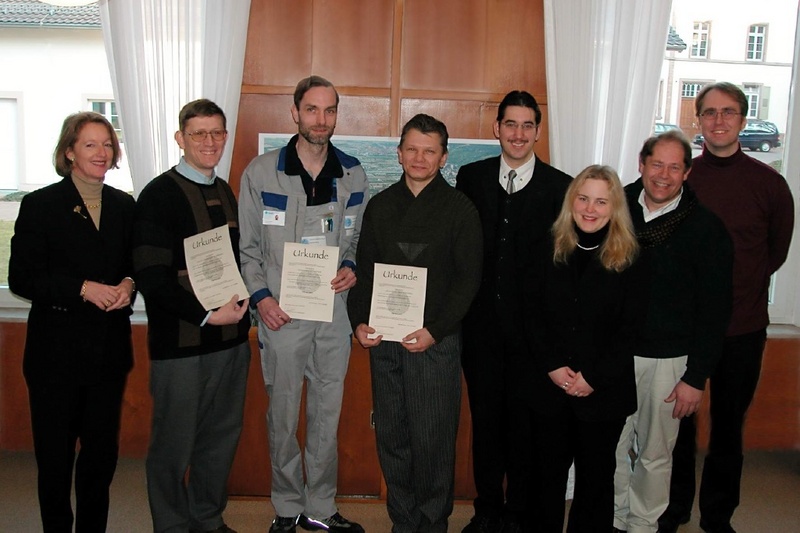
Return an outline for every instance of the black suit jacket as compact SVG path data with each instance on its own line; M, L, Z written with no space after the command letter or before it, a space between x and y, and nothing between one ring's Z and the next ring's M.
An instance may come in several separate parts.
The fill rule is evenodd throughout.
M132 366L130 307L110 312L102 311L79 296L84 279L114 285L132 275L131 242L135 201L130 195L108 186L103 186L100 230L96 228L71 178L67 177L54 184L28 194L22 200L11 243L9 270L9 287L12 292L31 301L23 367L26 380L39 383L71 380L77 383L92 383L124 376Z
M511 281L515 289L503 295L505 302L498 305L497 290L497 250L500 207L499 183L500 155L463 166L458 172L456 186L470 198L478 210L483 230L483 270L481 286L463 323L465 340L464 349L466 357L472 349L483 350L481 339L501 332L507 335L519 335L522 327L522 300L523 280L532 274L529 270L533 251L542 240L547 238L551 227L561 208L565 192L571 181L571 177L537 158L532 181L522 190L514 194L526 203L518 212L510 235L513 240L515 273Z
M553 264L551 243L540 254L542 276L530 279L525 292L528 301L526 329L533 353L529 363L527 392L526 396L532 409L548 416L555 416L566 411L573 411L578 418L589 421L623 418L633 413L637 407L634 366L635 333L646 311L646 273L639 261L621 273L606 270L595 255L580 274L572 258L568 264ZM569 396L550 379L548 372L566 366L581 374L594 390L592 394L579 398Z

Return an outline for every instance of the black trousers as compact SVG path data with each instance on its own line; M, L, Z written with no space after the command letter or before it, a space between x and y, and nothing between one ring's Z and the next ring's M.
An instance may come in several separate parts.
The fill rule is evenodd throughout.
M575 481L573 502L570 509L567 533L606 533L611 530L614 518L614 478L616 467L616 449L627 417L622 417L610 420L586 421L578 419L572 412L556 412L551 415L533 414L534 491L532 491L530 509L536 523L526 523L528 533L562 533L564 524L565 496L570 465L575 462Z
M109 488L117 465L121 406L126 380L124 376L118 379L89 385L78 385L67 383L28 383L34 447L38 470L38 493L44 533L71 533L74 515L76 533L105 532L109 505ZM73 463L75 467L76 510L73 516L71 501ZM76 443L81 442L76 463Z
M709 381L710 397L710 432L709 449L704 463L700 489L700 512L703 522L711 526L729 524L734 512L740 501L740 490L743 459L743 431L746 413L753 399L760 375L764 347L766 339L766 328L748 334L726 337L721 360ZM690 514L695 494L695 469L696 431L694 417L682 419L678 439L673 454L673 472L670 490L670 504L664 515L681 516Z
M460 355L461 351L461 339L458 333L446 337L422 353L410 353L397 342L384 341L370 349L370 364L378 457L387 485L387 510L393 525L391 533L447 533L448 520L453 508L456 440L460 413L461 387Z
M477 496L473 503L476 514L499 518L506 514L517 515L527 512L527 494L530 483L530 416L528 408L514 393L516 389L515 378L518 369L513 359L527 352L520 339L508 338L501 343L496 336L489 336L484 340L465 332L465 345L462 363L467 388L472 424L472 445L473 473Z

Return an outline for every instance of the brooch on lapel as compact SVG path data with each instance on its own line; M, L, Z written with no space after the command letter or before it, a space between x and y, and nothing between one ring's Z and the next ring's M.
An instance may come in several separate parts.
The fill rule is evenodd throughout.
M82 218L87 219L87 217L82 213L82 209L80 205L76 205L72 211L80 215Z

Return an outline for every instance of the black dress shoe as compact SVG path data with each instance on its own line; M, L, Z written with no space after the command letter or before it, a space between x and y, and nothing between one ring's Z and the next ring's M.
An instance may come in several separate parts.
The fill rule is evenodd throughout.
M269 529L269 533L296 533L296 526L299 518L298 516L288 517L276 516Z
M503 520L500 518L491 517L484 514L474 515L469 524L462 529L462 533L501 533L503 531Z
M676 533L680 525L688 523L692 515L686 514L678 517L664 513L658 521L658 533Z
M725 524L710 524L701 518L700 523L701 529L707 533L736 533L736 532L729 523Z
M329 518L319 520L310 518L303 514L301 514L297 522L298 526L308 531L322 531L332 533L366 533L360 524L348 520L337 512Z
M238 533L228 526L224 524L216 529L206 531L194 530L190 530L190 533Z
M503 522L503 527L500 533L522 533L523 529L521 523L516 520L507 518Z

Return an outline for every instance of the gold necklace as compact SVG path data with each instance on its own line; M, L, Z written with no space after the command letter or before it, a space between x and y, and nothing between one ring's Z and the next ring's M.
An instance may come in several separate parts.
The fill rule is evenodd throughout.
M102 204L102 200L99 200L97 204L91 204L85 203L85 205L87 208L88 209L95 209L100 208L101 204Z

